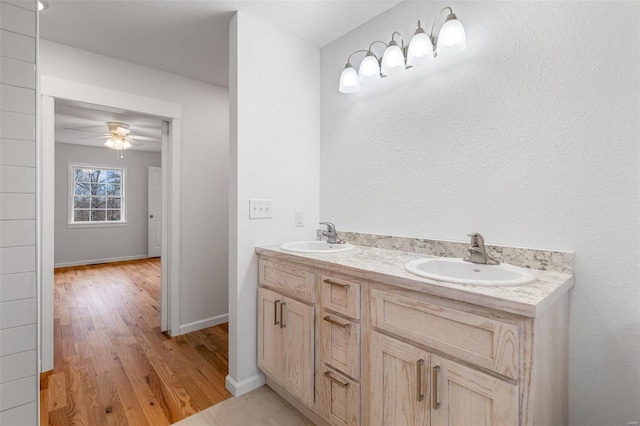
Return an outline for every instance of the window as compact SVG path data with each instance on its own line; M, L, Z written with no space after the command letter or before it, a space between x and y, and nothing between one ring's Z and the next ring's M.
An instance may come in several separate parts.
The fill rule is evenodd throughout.
M98 224L125 223L124 207L125 169L109 168L80 165L70 165L70 224Z

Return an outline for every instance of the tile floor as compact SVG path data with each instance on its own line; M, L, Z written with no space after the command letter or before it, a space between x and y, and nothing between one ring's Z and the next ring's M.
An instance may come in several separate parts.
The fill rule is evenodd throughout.
M304 426L313 426L312 422L307 419L286 401L265 385L238 398L231 398L202 411L179 422L173 426Z

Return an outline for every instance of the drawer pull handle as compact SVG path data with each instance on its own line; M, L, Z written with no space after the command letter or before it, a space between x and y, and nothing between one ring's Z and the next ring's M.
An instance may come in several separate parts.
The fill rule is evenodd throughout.
M285 328L286 326L284 319L284 308L286 305L286 303L285 302L281 302L280 305L280 328Z
M324 376L346 389L348 389L350 386L350 382L344 383L332 376L330 371L326 371L324 374Z
M438 373L440 370L440 366L437 365L433 367L432 375L433 387L433 393L432 391L433 399L432 403L433 405L433 409L437 410L440 407L441 403L439 402L438 393Z
M417 369L416 367L417 375L417 401L420 402L424 400L423 388L422 384L423 370L425 363L424 359L419 359L417 362Z
M350 323L343 324L333 319L329 316L325 316L323 319L328 322L335 325L339 326L346 329L350 329L351 325Z
M280 322L278 319L278 306L281 302L280 300L276 300L274 303L274 325L278 325Z
M324 282L330 285L337 286L341 287L345 289L347 289L351 286L349 284L345 284L334 281L329 279L325 279Z

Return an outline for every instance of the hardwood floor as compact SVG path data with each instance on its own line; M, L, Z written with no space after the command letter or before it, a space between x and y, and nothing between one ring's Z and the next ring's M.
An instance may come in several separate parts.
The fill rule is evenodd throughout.
M160 276L160 259L133 261L82 267L62 268L55 271L54 345L54 370L41 375L41 425L169 425L226 399L232 396L225 388L225 379L228 369L228 329L226 324L172 338L159 332Z

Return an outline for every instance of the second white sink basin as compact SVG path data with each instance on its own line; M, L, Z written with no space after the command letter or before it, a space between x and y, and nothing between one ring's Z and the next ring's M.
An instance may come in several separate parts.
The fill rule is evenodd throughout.
M297 242L291 242L280 245L280 249L291 252L308 253L331 253L348 251L354 248L354 246L348 243L342 244L330 244L324 241L301 241Z
M441 258L425 258L408 262L405 266L406 270L418 276L451 283L485 286L514 286L530 284L536 281L537 277L532 271L507 264L494 265L478 264L467 262L461 259Z

